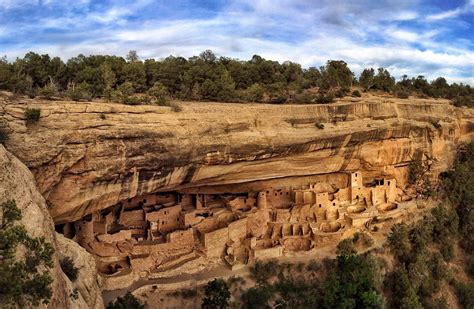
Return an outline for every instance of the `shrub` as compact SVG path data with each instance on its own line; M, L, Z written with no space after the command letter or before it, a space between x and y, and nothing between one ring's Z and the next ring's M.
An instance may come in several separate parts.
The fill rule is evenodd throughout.
M396 92L396 97L402 99L408 99L409 97L409 93L405 91L400 91Z
M250 271L254 280L259 284L264 284L272 277L277 275L279 266L277 261L275 260L271 260L267 262L264 262L257 260L254 265L250 267Z
M250 86L244 91L244 99L250 102L262 102L263 100L264 95L265 91L264 87L257 83L255 83Z
M143 100L139 97L133 96L126 96L121 99L122 103L126 104L127 105L139 105L143 104Z
M317 96L316 101L317 103L322 104L332 103L334 100L334 96L332 94L328 93L329 94L321 93Z
M2 121L0 121L0 144L5 144L9 137L7 128L6 124Z
M281 96L276 96L278 97L271 98L269 101L269 103L274 104L282 104L286 102L288 100L285 97Z
M87 100L87 101L92 99L92 96L90 92L90 87L91 86L86 83L80 83L71 88L68 89L65 93L66 97L74 101Z
M169 106L170 106L172 111L175 112L180 112L182 111L182 107L178 104L174 102L170 103Z
M109 309L142 309L146 307L140 303L132 293L128 292L127 293L124 297L119 297L114 301L116 302L109 303L106 308Z
M181 296L186 299L192 298L197 296L198 292L197 293L197 289L183 289L181 292Z
M336 254L340 256L342 256L356 254L356 249L355 251L353 240L348 238L341 241L337 246Z
M230 300L230 294L229 289L225 281L221 279L215 279L208 282L205 288L205 296L203 300L202 308L207 309L205 308L212 309L221 309L228 308L229 298Z
M71 281L75 281L77 278L78 270L77 266L76 268L73 261L71 257L66 257L61 260L60 261L60 265L62 270Z
M49 100L58 95L58 90L56 85L52 82L51 82L45 86L44 87L39 89L38 94Z
M459 302L462 308L474 308L474 283L470 282L471 283L456 282L454 285L456 294Z
M320 129L324 129L325 128L324 124L317 122L316 121L315 126L316 128Z
M361 97L361 93L357 90L355 90L352 92L352 96L355 97Z
M40 118L41 110L38 108L27 108L24 113L24 115L28 124L38 122Z

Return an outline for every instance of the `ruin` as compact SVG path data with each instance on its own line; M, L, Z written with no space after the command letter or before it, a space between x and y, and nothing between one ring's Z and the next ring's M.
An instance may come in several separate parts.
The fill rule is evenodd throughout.
M247 264L259 259L282 256L285 252L306 251L316 248L329 239L337 240L346 229L364 227L377 217L390 216L401 210L403 192L397 185L396 178L387 175L364 179L361 170L346 173L347 187L328 189L328 184L314 183L301 187L269 188L263 191L238 194L223 194L157 193L131 198L106 209L91 214L78 221L62 225L58 227L65 236L73 239L96 257L100 273L107 277L125 276L134 273L146 276L152 273L175 268L197 257L224 261L232 268Z

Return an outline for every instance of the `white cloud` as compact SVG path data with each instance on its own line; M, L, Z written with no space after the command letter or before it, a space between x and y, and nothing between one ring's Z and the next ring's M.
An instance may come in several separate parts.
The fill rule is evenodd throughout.
M473 0L469 0L465 5L452 10L450 10L443 12L427 16L426 20L429 21L438 21L446 19L450 19L458 17L459 15L471 12L474 12L474 2Z
M114 54L123 56L131 49L137 50L141 57L160 59L171 54L186 57L198 54L205 49L211 49L220 55L248 59L256 53L266 58L281 61L289 60L299 62L305 67L323 65L329 59L341 59L346 61L357 74L365 67L386 67L397 77L406 74L412 76L421 74L430 79L443 75L450 81L463 81L473 84L474 54L472 50L472 41L454 40L448 45L438 39L450 31L449 26L434 27L432 23L415 28L401 27L400 21L412 21L420 16L413 8L413 1L401 0L397 2L381 0L376 3L368 0L348 2L340 0L321 0L317 1L305 0L254 1L248 0L233 1L211 17L198 19L194 17L163 20L150 19L130 21L126 18L148 9L149 0L141 0L127 6L110 6L101 13L95 11L85 16L78 16L70 13L54 18L43 17L39 23L23 24L16 30L20 33L30 31L34 37L25 40L8 49L7 55L11 60L30 50L68 58L80 54ZM40 43L31 44L41 33L41 28L53 28L62 30ZM8 25L0 29L0 35L8 35Z

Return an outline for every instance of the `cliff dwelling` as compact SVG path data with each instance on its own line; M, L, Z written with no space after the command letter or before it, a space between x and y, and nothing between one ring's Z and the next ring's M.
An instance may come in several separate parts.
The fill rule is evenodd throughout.
M368 227L374 218L380 219L397 217L406 206L401 202L409 199L397 185L396 179L389 175L365 178L362 171L343 173L347 185L340 188L330 184L319 182L297 187L270 187L263 191L227 194L162 192L127 199L109 208L90 214L75 222L58 225L57 230L77 242L96 257L99 272L106 278L117 278L133 273L143 277L178 267L199 257L223 262L233 269L260 259L283 256L286 252L307 251L329 242L337 243L346 230Z

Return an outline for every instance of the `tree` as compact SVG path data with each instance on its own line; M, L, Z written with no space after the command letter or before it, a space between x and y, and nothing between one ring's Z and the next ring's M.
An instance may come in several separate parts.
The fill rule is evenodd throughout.
M244 96L246 100L246 101L253 102L262 102L265 91L265 90L260 84L256 83L254 84L253 84L248 88L246 90Z
M168 92L166 88L163 84L159 82L155 82L155 84L148 90L147 94L151 96L158 105L165 105L167 100Z
M338 255L336 259L336 268L335 272L331 273L324 283L324 289L323 308L334 308L336 305L341 308L384 308L384 301L382 295L377 291L375 279L377 275L372 260L369 258L353 254L348 255Z
M411 245L408 238L409 234L408 227L403 223L399 224L393 225L390 233L388 237L388 242L391 250L394 256L400 261L406 261L409 257L411 249Z
M390 92L393 88L395 84L395 80L394 79L386 69L382 68L378 68L378 72L373 81L375 87L380 90L387 92Z
M137 52L135 50L131 50L127 53L126 58L128 62L135 62L139 60L139 58Z
M325 66L320 68L322 76L322 89L329 89L338 87L343 88L348 88L352 86L353 75L352 71L348 68L347 63L341 60L329 60Z
M366 90L370 90L374 85L375 84L374 81L375 75L374 70L373 68L367 69L367 68L363 70L359 78L359 82L361 87L362 87Z
M225 281L221 279L215 279L208 282L205 288L205 296L203 300L202 308L207 309L219 309L228 308L229 298L230 300L230 294L229 289Z
M116 82L116 76L109 64L105 63L101 65L101 71L103 82L105 87L104 88L103 94L105 98L110 102L112 98L113 88Z
M16 221L21 220L22 215L14 200L0 204L1 217L0 234L0 306L13 307L20 306L37 307L40 303L47 304L52 295L52 291L50 286L53 281L49 274L49 270L53 267L52 257L54 253L54 247L43 238L33 238L29 236L24 226ZM22 254L17 254L17 252L22 252Z
M65 95L70 99L74 101L86 100L90 100L92 99L91 92L91 86L85 82L83 82L76 85L73 84L70 88L65 91Z

